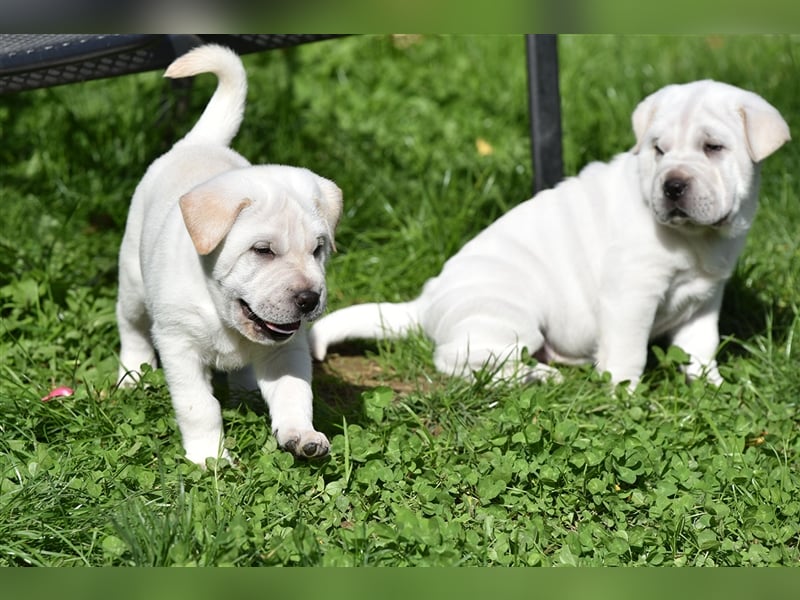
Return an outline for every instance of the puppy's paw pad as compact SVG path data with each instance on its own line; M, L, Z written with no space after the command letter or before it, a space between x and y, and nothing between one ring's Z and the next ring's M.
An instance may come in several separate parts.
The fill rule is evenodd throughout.
M314 458L326 456L329 452L330 448L330 444L327 438L324 434L314 431L298 431L294 430L286 433L276 431L275 435L281 447L285 450L290 452L296 456L302 458Z
M309 442L303 445L302 449L302 453L307 457L315 457L327 455L329 452L329 445L326 439L324 443L320 443L316 441Z

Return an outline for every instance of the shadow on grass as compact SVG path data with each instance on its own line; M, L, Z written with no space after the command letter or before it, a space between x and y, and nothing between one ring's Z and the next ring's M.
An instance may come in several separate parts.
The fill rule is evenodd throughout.
M407 392L408 385L399 380L393 380L371 356L377 353L377 346L369 343L352 342L335 347L324 362L315 362L313 366L314 422L316 428L329 436L341 433L343 418L350 424L364 425L367 421L364 414L362 397L364 393L381 386L389 387L400 393ZM238 390L232 387L228 375L214 372L213 381L214 394L224 408L255 412L266 417L268 412L265 403L259 392Z
M722 340L729 338L741 342L746 342L760 336L769 335L776 340L783 340L792 328L796 315L790 306L782 306L777 302L768 302L759 296L756 291L747 285L742 275L736 272L726 287L719 323L720 336ZM720 351L720 359L724 361L726 355L737 356L744 356L749 354L741 343L729 343L723 345Z
M368 341L354 341L336 345L330 349L324 362L314 363L315 424L323 432L340 432L343 418L350 424L366 425L371 422L364 413L364 394L380 387L391 389L398 398L429 391L437 384L419 371L397 368L376 357L382 353L380 342Z
M751 354L747 349L747 342L768 334L768 330L772 328L772 336L777 340L783 340L793 325L794 313L789 307L781 307L775 303L765 302L752 288L747 286L743 276L735 273L726 286L719 322L719 329L721 345L717 357L718 363L723 364L733 357L746 357ZM646 372L658 368L658 361L651 347L656 346L666 352L670 345L669 338L659 338L649 343ZM732 344L725 341L731 340Z
M340 433L344 418L348 424L366 425L366 420L362 398L364 393L383 385L393 386L385 380L382 369L370 355L377 353L377 345L367 342L350 342L336 346L323 362L314 361L313 384L315 403L315 426L326 435Z

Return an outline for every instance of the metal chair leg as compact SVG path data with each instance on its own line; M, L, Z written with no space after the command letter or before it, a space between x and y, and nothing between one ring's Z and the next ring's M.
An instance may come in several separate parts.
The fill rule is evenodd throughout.
M526 55L528 71L528 80L531 138L534 178L534 193L556 185L563 177L562 140L561 115L558 70L557 40L555 34L526 34Z

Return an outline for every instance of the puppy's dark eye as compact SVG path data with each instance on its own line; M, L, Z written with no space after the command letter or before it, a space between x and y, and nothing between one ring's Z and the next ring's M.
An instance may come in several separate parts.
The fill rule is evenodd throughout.
M257 246L253 246L252 250L257 254L263 256L267 256L271 257L274 256L274 253L270 246L266 245L259 245Z
M703 149L706 154L713 154L721 152L724 148L724 145L709 142L705 143Z
M654 144L654 150L657 156L662 156L664 155L664 151L660 148L658 144L656 144L658 143Z
M313 252L314 257L317 259L321 258L324 254L325 248L325 243L324 239L320 238L316 247Z

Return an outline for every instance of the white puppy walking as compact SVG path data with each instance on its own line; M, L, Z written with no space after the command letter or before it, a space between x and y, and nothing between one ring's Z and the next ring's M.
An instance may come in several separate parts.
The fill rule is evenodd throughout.
M485 366L496 369L496 378L545 379L558 374L548 362L573 364L593 362L600 372L610 372L613 383L628 381L635 386L645 368L648 340L664 334L690 355L687 377L705 376L714 384L722 383L714 358L719 341L718 320L724 285L732 273L756 211L759 182L759 163L789 140L789 128L776 109L754 93L709 80L665 87L640 102L632 117L636 146L607 164L591 163L578 175L516 207L479 234L445 264L441 274L427 282L419 298L401 304L376 303L348 307L324 317L311 329L312 353L323 360L329 346L347 339L397 337L419 327L435 342L435 365L442 373L468 376ZM540 362L533 367L521 362L524 347Z
M122 386L134 384L142 364L156 365L156 352L164 370L188 460L202 465L208 457L225 457L221 410L211 388L211 370L232 371L248 367L269 408L273 431L280 445L300 456L321 456L329 451L329 441L312 426L311 362L305 324L319 316L326 306L325 265L332 248L334 232L342 210L342 193L334 183L302 168L270 165L251 166L245 158L227 147L241 125L246 97L246 74L238 55L227 49L212 45L198 48L172 62L165 75L176 79L210 71L218 77L218 87L194 129L151 165L135 191L120 252L117 314L121 344L119 380Z

